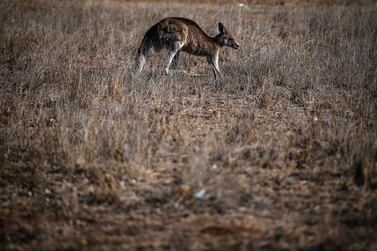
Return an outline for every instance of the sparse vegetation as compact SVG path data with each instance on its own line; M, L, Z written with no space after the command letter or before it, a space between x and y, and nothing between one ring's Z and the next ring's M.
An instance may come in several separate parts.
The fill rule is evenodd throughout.
M372 250L377 248L377 55L377 6L303 5L275 6L251 5L242 7L236 4L128 3L123 2L18 0L0 2L0 249L6 250L300 250ZM165 16L182 16L193 19L208 33L216 34L218 21L222 21L242 45L240 51L225 50L219 61L226 78L215 83L205 60L182 54L186 69L199 75L178 74L171 77L160 74L162 58L154 56L140 78L130 79L129 72L139 42L147 28Z

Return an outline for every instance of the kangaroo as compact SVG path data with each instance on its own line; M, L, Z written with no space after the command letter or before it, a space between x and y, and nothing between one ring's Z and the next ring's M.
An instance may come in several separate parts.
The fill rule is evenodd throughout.
M192 20L180 17L170 17L162 20L153 26L146 32L137 52L135 60L135 70L140 73L145 63L149 50L153 47L155 52L160 52L162 48L168 50L168 55L165 68L165 73L169 75L169 69L172 63L175 69L179 60L179 55L181 51L197 56L206 57L207 61L213 72L214 78L223 77L218 65L219 53L222 47L227 46L236 49L240 47L222 23L218 23L219 33L216 37L212 37L208 35Z

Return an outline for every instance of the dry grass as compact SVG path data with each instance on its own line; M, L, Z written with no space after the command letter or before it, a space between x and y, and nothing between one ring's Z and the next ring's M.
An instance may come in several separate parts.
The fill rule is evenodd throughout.
M77 1L1 1L0 6L0 240L1 250L301 250L376 250L377 210L377 35L375 29L377 21L377 6L248 6L203 4L199 5ZM182 74L167 76L160 75L161 57L155 55L140 78L130 80L128 76L134 54L143 33L151 25L166 16L183 16L194 19L209 33L215 34L217 21L222 21L241 42L241 50L223 50L220 66L225 74L224 80L214 84L210 69L202 59L184 55L183 62L185 68L202 76L196 77ZM205 191L203 198L197 199L194 195L200 190Z
M142 2L161 2L194 4L204 4L202 3L209 4L237 4L242 3L246 4L275 5L338 5L345 6L375 5L375 0L356 0L358 1L352 0L187 0L145 0ZM123 2L141 2L138 0L112 0L110 1ZM81 0L86 1L88 0Z

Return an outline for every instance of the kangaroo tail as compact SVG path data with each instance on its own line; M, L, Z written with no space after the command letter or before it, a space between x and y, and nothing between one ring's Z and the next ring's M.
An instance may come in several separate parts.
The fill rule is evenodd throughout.
M153 40L150 33L150 29L145 35L142 40L138 49L137 53L136 53L134 69L135 72L140 73L143 68L144 65L150 49L153 45Z

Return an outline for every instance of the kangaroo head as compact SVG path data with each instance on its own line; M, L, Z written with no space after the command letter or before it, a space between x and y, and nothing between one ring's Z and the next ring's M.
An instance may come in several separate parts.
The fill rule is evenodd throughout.
M236 49L238 49L240 46L234 39L231 34L227 31L225 27L222 23L218 23L219 31L220 32L216 37L217 42L222 46L227 46Z

